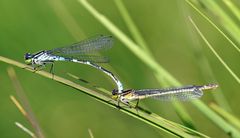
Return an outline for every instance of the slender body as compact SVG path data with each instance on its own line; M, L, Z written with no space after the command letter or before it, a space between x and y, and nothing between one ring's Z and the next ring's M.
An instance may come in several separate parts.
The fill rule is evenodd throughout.
M68 61L83 64L85 64L95 68L103 72L112 78L116 84L118 88L118 93L121 93L123 90L123 85L115 75L106 69L94 63L104 63L108 62L107 58L105 57L94 55L98 51L107 49L112 47L113 41L111 36L106 36L100 35L100 36L88 39L71 45L66 47L57 48L50 50L43 50L38 52L34 54L26 53L25 56L25 62L29 65L33 65L31 66L35 69L33 70L38 70L44 68L46 64L51 64L51 67L50 72L53 73L53 66L55 61Z
M177 88L173 88L155 89L150 89L134 90L132 89L123 91L122 93L118 93L114 90L112 94L114 99L117 99L123 103L127 105L129 105L129 102L134 100L138 100L148 98L150 97L153 98L166 101L173 100L178 100L185 101L200 98L203 94L203 90L215 89L219 86L216 84L208 84L206 85L199 85L201 86L191 85Z

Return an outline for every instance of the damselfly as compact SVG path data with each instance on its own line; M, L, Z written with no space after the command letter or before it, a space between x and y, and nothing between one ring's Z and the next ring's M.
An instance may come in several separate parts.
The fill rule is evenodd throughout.
M28 65L32 65L33 69L35 70L39 70L45 67L46 64L51 64L50 72L53 74L53 70L54 62L57 61L67 61L84 64L91 66L103 72L112 78L116 84L118 88L118 93L122 92L123 88L122 84L119 80L114 74L102 67L94 63L104 63L108 62L107 58L105 57L95 55L98 51L107 49L111 48L113 44L113 40L112 36L108 36L100 35L99 36L84 40L78 43L75 43L69 46L65 47L56 48L51 50L43 50L33 54L29 53L25 53L25 61Z
M126 90L121 93L119 93L115 90L113 90L112 94L113 96L112 97L113 99L117 99L120 103L120 101L125 104L129 106L130 104L129 102L134 100L138 100L137 101L136 107L138 104L140 99L144 99L150 97L161 100L170 101L174 100L178 100L185 101L200 98L203 94L203 90L215 89L219 86L216 84L208 84L206 85L201 85L199 86L195 85L191 85L182 87L174 88L155 89L150 89L134 90L132 89Z

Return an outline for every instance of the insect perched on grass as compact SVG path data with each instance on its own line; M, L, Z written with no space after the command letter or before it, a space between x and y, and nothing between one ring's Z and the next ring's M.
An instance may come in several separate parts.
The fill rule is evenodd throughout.
M161 100L168 101L176 100L185 101L200 98L203 94L203 90L215 89L219 86L216 84L208 84L206 85L199 85L201 86L192 85L175 88L171 88L155 89L148 89L136 90L132 89L126 90L119 94L117 90L113 90L112 93L112 98L118 100L118 106L120 101L121 102L129 106L130 106L130 101L137 100L136 108L140 99L150 98L149 97Z
M105 57L95 55L97 54L95 53L101 50L105 50L111 48L113 44L113 40L112 36L108 36L100 35L99 36L87 39L77 43L75 43L69 46L65 47L56 48L51 50L43 50L33 54L29 53L25 53L25 61L28 65L32 65L33 69L37 71L38 70L40 70L45 67L46 64L51 64L50 73L54 74L53 72L54 66L54 62L57 61L67 61L84 64L91 66L103 72L112 78L116 84L119 92L122 92L123 88L122 84L119 80L114 74L102 67L94 63L105 63L109 60Z

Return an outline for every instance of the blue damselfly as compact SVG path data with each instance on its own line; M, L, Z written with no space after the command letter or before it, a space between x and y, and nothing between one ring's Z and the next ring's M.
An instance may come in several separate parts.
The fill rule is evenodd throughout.
M109 60L105 57L95 55L95 53L101 50L105 50L111 48L113 44L113 40L112 36L108 36L100 35L99 36L87 39L77 43L75 43L69 46L57 48L50 50L43 50L33 54L29 53L25 53L25 61L28 65L32 65L33 69L35 70L39 70L45 67L46 64L51 64L50 72L53 74L54 64L55 61L67 61L84 64L91 66L103 72L112 78L116 84L118 88L118 93L122 92L123 88L122 84L119 80L113 73L102 67L94 63L105 63Z

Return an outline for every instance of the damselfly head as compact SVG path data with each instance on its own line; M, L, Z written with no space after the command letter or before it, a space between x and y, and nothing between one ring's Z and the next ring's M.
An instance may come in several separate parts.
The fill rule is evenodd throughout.
M25 63L29 64L30 63L32 62L32 54L30 53L26 53L24 57L25 61Z
M118 90L114 89L112 91L112 95L118 95Z
M119 97L118 90L114 89L113 89L112 93L112 97L111 95L112 99L117 100Z

